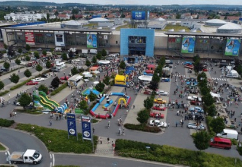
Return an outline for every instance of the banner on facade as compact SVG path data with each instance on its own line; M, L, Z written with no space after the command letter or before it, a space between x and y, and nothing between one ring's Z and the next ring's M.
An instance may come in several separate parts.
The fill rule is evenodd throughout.
M97 48L97 35L95 34L87 34L87 48Z
M195 41L195 37L183 37L182 42L182 46L181 53L194 53Z
M55 46L65 46L64 33L65 32L55 32Z
M25 32L25 38L26 44L31 45L35 45L35 41L34 34L33 32Z
M241 40L239 39L227 39L226 47L225 51L225 55L228 56L238 56L239 54L240 47L241 43Z

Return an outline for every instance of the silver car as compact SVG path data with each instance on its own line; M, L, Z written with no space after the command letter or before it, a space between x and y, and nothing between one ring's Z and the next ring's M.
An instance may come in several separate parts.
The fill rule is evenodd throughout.
M203 124L197 125L197 123L188 123L187 127L190 129L204 130L205 128L205 126Z

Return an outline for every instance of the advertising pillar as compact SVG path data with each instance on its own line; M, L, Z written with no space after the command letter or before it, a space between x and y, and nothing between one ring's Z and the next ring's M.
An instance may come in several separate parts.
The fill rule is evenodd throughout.
M55 46L65 46L64 32L56 32L54 33L55 35Z

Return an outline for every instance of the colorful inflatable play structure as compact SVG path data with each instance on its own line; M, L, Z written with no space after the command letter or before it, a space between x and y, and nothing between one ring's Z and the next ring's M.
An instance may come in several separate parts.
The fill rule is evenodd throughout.
M127 85L129 80L129 76L127 75L119 75L117 74L115 78L115 83L114 84L115 86L119 86L126 87L126 85Z
M115 116L116 116L117 112L123 102L126 108L128 106L131 100L131 97L129 96L127 96L123 93L114 92L109 95L103 94L101 94L98 96L96 105L90 110L90 114L95 117L97 118L108 119L106 118L111 118ZM109 99L109 96L118 96L120 97L117 104L116 105L114 109L113 109L111 113L108 113L104 115L98 114L95 113L96 110L105 98L107 103L103 106L101 107L104 108L106 112L106 110L113 102L113 100Z
M37 92L39 93L35 92L34 91L33 97L34 101L34 105L37 107L41 107L45 110L43 111L48 111L62 113L69 112L69 110L66 103L64 103L64 104L60 106L58 103L53 100L49 99L45 92L41 91Z
M98 96L100 93L100 92L95 89L88 88L86 89L82 92L82 95L87 96L88 96L91 92Z

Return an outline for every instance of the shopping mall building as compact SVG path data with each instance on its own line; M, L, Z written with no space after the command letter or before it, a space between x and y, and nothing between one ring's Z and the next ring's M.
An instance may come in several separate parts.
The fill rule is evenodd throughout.
M9 46L13 45L16 47L24 47L28 44L33 48L49 48L62 47L63 49L76 48L79 50L86 49L95 49L100 50L105 49L110 53L120 53L121 56L136 57L142 55L151 57L156 56L178 56L191 57L197 54L204 58L234 58L242 55L241 46L241 42L242 34L218 33L187 32L156 32L152 29L136 28L122 29L119 31L107 29L86 29L67 26L45 26L49 24L44 24L42 25L20 26L5 27L1 28L1 32L4 43Z

